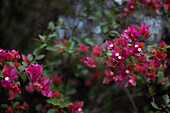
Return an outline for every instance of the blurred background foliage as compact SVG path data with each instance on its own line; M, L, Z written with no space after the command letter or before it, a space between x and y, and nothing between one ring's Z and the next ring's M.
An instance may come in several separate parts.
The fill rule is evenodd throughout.
M60 85L56 87L53 83L51 87L67 94L64 96L71 95L72 100L83 100L85 103L85 112L104 113L131 113L134 111L131 105L125 89L116 85L111 84L107 85L102 85L104 66L101 65L101 59L96 59L101 67L96 69L100 76L99 80L92 85L85 85L85 80L90 78L91 73L96 71L88 68L81 64L80 59L84 56L89 56L92 54L71 54L71 50L65 53L61 53L55 46L60 40L72 38L72 44L78 46L79 42L89 46L94 47L95 44L100 45L106 40L110 40L112 41L122 33L124 28L125 29L133 24L136 25L141 25L144 21L147 25L151 25L150 31L153 35L149 40L144 43L149 44L158 44L163 40L168 44L170 44L170 34L169 13L162 8L160 12L157 16L151 8L147 8L137 1L137 6L136 11L128 16L123 16L124 10L127 5L125 0L44 0L38 0L34 1L26 0L0 0L0 35L1 39L0 44L0 48L20 50L20 53L31 53L34 49L39 47L42 43L37 40L39 35L42 40L41 36L47 36L51 31L55 32L52 41L48 42L48 48L40 52L46 55L45 59L38 61L44 65L43 76L49 76L53 78L57 74L63 74L63 78L64 84L70 84L67 86ZM147 88L143 81L139 79L140 86L130 87L129 90L132 94L139 112L146 113L153 109L150 104L151 98ZM170 94L169 90L170 82L164 87L157 84L152 84L150 90L157 93L156 97L160 106L163 103L161 99L164 94ZM38 100L32 100L34 103L28 102L31 108L30 112L35 112L35 105L36 105ZM31 97L29 98L24 98L28 101L34 96L40 99L39 95L34 93L32 95L25 93L25 97ZM166 75L169 75L169 67L166 72ZM37 105L36 109L38 109Z

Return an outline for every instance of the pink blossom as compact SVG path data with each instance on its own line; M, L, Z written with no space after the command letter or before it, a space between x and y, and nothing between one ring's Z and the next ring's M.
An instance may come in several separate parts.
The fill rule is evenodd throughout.
M11 60L16 61L20 59L19 51L13 50L9 51L8 50L7 56L8 54L8 60Z
M141 50L143 49L145 43L141 42L137 42L134 44L132 44L130 49L129 50L132 56L141 56L143 52L146 52Z
M25 101L21 107L21 109L26 110L24 111L28 111L29 107L28 103L26 102Z
M22 55L23 62L25 62L29 64L32 62L29 60L28 60L27 56L22 54L21 57Z
M136 74L133 74L133 76L129 76L127 80L127 85L126 83L125 87L133 86L136 86L136 82L137 76Z
M164 77L164 80L160 83L164 85L165 84L168 82L168 77Z
M30 64L27 69L26 67L25 70L28 74L33 82L34 81L35 81L41 77L43 69L42 70L42 65L36 64Z
M63 83L62 79L63 77L63 75L58 76L57 74L53 80L53 83L57 85L59 85Z
M85 53L89 51L89 46L85 46L84 44L80 43L79 42L80 47L78 48L79 52L84 52Z
M13 85L15 86L11 86L11 88L9 90L9 96L8 100L13 100L11 99L17 98L15 97L19 94L17 93L21 93L21 89L19 89L17 84Z
M33 85L29 85L25 86L25 88L28 92L32 93L36 90L35 89Z
M0 49L0 62L2 62L6 61L8 57L7 56L6 50Z
M15 113L10 109L12 108L9 108L5 110L5 113Z
M106 49L111 50L113 50L115 46L115 43L111 41L106 40L105 44L106 42Z
M118 65L119 64L112 59L110 59L104 62L108 65L106 66L113 67L117 67Z
M103 46L102 44L99 48L96 44L95 47L93 49L93 54L98 57L102 55L101 54L103 51Z
M136 26L140 34L145 35L143 36L147 39L153 34L149 34L148 28L149 29L151 25L146 26L144 23L140 26L141 27Z
M75 103L77 102L73 102L73 105L69 105L68 108L73 111L71 112L74 113L84 113L82 107L83 109L84 102L82 101L79 102Z
M103 80L103 84L107 84L110 83L114 78L115 80L114 74L110 69L106 67L105 70L105 75L106 75Z
M85 63L91 68L95 68L96 67L95 60L91 57L86 57L86 60L83 62Z

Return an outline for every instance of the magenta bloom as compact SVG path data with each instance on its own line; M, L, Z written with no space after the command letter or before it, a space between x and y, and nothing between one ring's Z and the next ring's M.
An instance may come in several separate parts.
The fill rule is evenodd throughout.
M146 52L141 50L143 49L145 43L141 42L142 43L138 42L134 43L136 44L132 44L130 50L129 50L132 56L141 56L143 52Z
M125 59L125 58L122 53L122 51L117 51L113 50L112 59L118 63L122 63Z
M136 8L136 2L131 0L129 0L127 4L127 8L123 9L127 12L128 11L135 12Z
M33 93L35 91L35 87L32 85L29 85L25 86L25 88L28 92Z
M103 84L107 84L111 82L115 77L114 78L114 73L108 68L106 66L105 71L105 75L106 75L103 80Z
M133 86L136 86L136 81L137 77L136 74L133 74L133 76L129 76L127 80L127 85L126 83L125 87Z
M18 93L21 93L21 89L19 89L17 84L16 84L10 88L9 91L9 96L8 100L11 100L17 97Z
M113 50L115 46L114 42L106 40L106 49L111 50Z
M79 44L80 46L78 50L84 52L85 53L89 51L89 46L85 46L84 44L80 43Z
M7 60L7 55L6 50L0 49L0 62L3 62Z
M4 88L8 88L8 90L10 86L11 88L11 82L16 79L17 79L17 74L16 70L7 63L7 65L6 63L2 70L4 76L4 80L1 81L1 83Z
M10 106L9 108L5 110L5 113L15 113L11 110Z
M36 64L30 64L27 69L26 67L25 70L28 74L33 82L34 81L35 81L41 77L43 69L42 70L42 65Z
M96 44L95 47L93 49L93 54L98 57L102 55L101 54L103 51L103 46L102 44L99 48Z
M58 76L57 74L53 80L53 83L57 85L59 85L63 83L62 79L63 77L63 75Z
M20 59L19 51L11 50L12 51L8 51L8 60L11 60L16 61Z
M149 29L151 25L146 26L144 23L140 26L141 27L136 26L138 30L139 34L145 35L143 36L147 39L153 34L149 34L148 28Z
M68 108L72 110L72 113L84 113L82 107L83 109L84 102L82 101L79 102L75 103L77 102L73 102L73 105L69 105Z
M24 111L28 111L29 107L28 103L26 102L25 101L21 107L21 109L26 110Z
M89 66L87 67L94 68L96 67L95 62L95 60L91 57L86 57L86 60L83 62L85 63Z
M22 54L21 57L22 55L23 62L25 62L29 64L32 62L29 60L28 60L27 56Z
M131 39L133 41L134 40L138 41L139 40L139 36L142 36L142 32L137 32L136 28L133 24L131 28L129 27L128 26L128 30L124 30L123 34L121 34L122 37L127 39Z

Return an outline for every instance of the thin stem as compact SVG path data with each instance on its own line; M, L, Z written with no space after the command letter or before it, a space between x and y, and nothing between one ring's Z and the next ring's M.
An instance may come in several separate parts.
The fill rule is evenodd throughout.
M135 113L138 113L137 108L135 102L130 93L128 89L124 87L124 89L132 105L135 111Z

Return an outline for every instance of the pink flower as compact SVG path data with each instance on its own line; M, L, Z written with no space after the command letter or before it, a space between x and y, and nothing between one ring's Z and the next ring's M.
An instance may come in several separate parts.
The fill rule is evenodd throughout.
M15 113L10 109L12 108L9 108L5 110L5 113Z
M11 50L12 51L8 51L7 55L8 53L8 60L11 60L16 61L20 59L19 51Z
M142 64L141 64L135 68L135 71L138 73L144 74L145 75L148 71L148 67Z
M25 62L29 64L32 62L29 60L28 60L27 56L22 54L21 57L22 55L23 62Z
M113 50L115 46L114 42L106 40L106 49L111 50Z
M104 62L108 65L106 66L113 67L117 67L118 65L119 64L112 59L110 59Z
M69 105L68 108L73 111L71 112L74 113L84 113L82 107L83 109L84 102L82 101L79 102L75 103L77 102L73 102L73 105Z
M25 70L28 74L33 82L34 81L35 81L41 77L43 69L42 70L42 65L36 64L30 64L27 69L26 67Z
M21 89L19 89L17 84L13 85L15 86L11 86L11 88L9 90L9 96L8 100L11 100L17 97L18 93L21 93Z
M110 83L114 78L115 80L114 74L110 69L106 67L105 70L105 75L106 75L103 80L103 84L107 84Z
M25 88L28 92L32 93L36 90L35 89L33 85L29 85L25 86Z
M25 101L21 107L21 109L26 110L24 111L28 111L29 107L29 106Z
M6 50L0 49L0 62L2 62L6 61L8 57L7 56Z
M144 23L140 26L141 27L136 26L140 34L145 35L143 36L147 39L153 34L149 34L148 28L149 29L151 25L146 26Z
M133 74L133 76L129 76L127 80L127 85L126 83L125 87L133 86L136 86L136 81L137 77L136 74Z
M124 57L123 52L120 48L118 49L116 50L118 51L114 50L113 49L112 59L116 62L121 64L125 59L125 55Z
M80 46L78 50L79 50L80 53L81 51L85 53L89 51L89 46L85 46L84 44L80 43L79 44Z
M62 79L63 77L63 75L58 76L57 74L53 80L53 83L57 85L59 85L63 83Z
M164 85L165 84L168 82L168 77L164 77L164 80L160 83Z
M132 44L130 50L129 50L132 56L141 56L143 52L146 52L141 50L143 49L145 43L141 42L137 42L134 44Z
M96 67L95 62L95 60L91 57L86 57L86 60L83 62L85 63L91 68L95 68Z
M138 33L134 25L133 24L131 28L129 27L128 26L128 30L124 30L123 34L121 34L122 37L126 39L131 39L133 41L134 40L138 41L139 40L139 36L142 36L142 33L139 31Z
M154 60L163 61L164 61L167 55L167 54L160 52L156 52L154 58Z
M95 47L93 49L93 54L98 57L102 55L101 54L103 51L103 46L102 44L99 48L96 44Z

